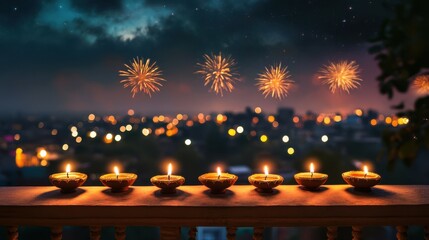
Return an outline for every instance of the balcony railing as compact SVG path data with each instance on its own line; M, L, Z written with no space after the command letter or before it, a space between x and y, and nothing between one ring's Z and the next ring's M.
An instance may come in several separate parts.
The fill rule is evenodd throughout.
M362 239L361 234L365 226L396 226L398 240L407 239L407 225L424 225L425 233L424 239L429 240L429 186L402 186L386 185L378 186L370 192L358 192L346 185L327 185L316 192L306 191L297 186L279 186L273 194L261 194L254 190L254 186L232 186L225 195L211 195L204 186L182 186L176 195L161 195L156 187L135 187L124 193L111 193L106 187L83 187L70 194L62 194L55 187L0 187L0 225L7 227L9 240L18 240L18 226L46 226L51 228L51 239L58 240L62 238L62 226L90 226L90 239L99 240L102 226L115 226L115 239L121 240L126 238L126 226L160 226L161 239L180 239L180 227L190 227L189 238L196 239L196 226L227 226L227 239L234 239L236 228L242 226L254 226L254 239L261 239L264 227L315 226L327 226L327 239L337 239L337 226L352 226L352 240Z

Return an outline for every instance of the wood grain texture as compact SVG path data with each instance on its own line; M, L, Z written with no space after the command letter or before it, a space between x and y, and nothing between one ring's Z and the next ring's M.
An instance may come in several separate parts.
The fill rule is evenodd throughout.
M263 235L264 229L263 227L254 227L253 232L253 240L261 240L263 239Z
M126 238L126 227L124 226L116 226L114 227L115 229L115 240L125 240Z
M161 227L160 230L160 239L163 240L176 240L180 239L180 227Z
M54 226L52 227L51 228L51 240L61 240L62 238L62 227L60 226Z
M328 226L327 229L327 240L336 240L338 235L338 227L334 226Z
M408 239L407 234L408 227L406 226L397 226L396 228L397 232L396 236L398 240L406 240Z
M362 238L362 227L360 226L352 226L352 240L361 240Z
M190 227L189 230L188 235L188 239L191 240L196 240L197 228L198 227Z
M99 226L90 226L90 240L100 240L101 236L101 227Z
M236 232L237 228L235 227L227 227L227 240L235 240L236 238Z
M177 226L252 226L256 227L275 226L332 226L391 225L395 226L408 225L426 225L429 221L429 186L403 186L381 185L374 188L372 192L358 192L346 185L327 185L319 191L313 192L304 190L294 185L281 185L270 195L257 193L253 186L233 186L223 195L211 195L204 186L181 186L176 193L168 196L159 194L159 189L153 186L135 187L124 193L111 193L106 187L82 187L74 193L62 194L55 187L0 187L0 225L7 226L31 225L36 226L74 225L87 226Z
M16 226L8 226L7 228L8 240L18 240L19 236L18 227Z

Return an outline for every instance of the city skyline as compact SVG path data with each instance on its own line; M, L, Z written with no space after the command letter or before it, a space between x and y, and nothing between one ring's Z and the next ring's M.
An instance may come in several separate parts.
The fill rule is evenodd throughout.
M213 110L193 111L180 111L162 112L156 111L150 112L146 112L140 109L129 108L118 111L93 111L89 110L72 112L74 111L52 112L18 112L8 113L2 112L0 114L4 119L8 119L18 117L22 117L26 116L31 119L33 118L54 117L60 119L66 117L81 118L85 119L90 115L95 115L103 118L111 116L119 117L120 118L133 116L142 117L149 117L160 116L173 117L179 114L187 115L190 117L196 117L200 114L215 116L219 114L244 114L249 110L254 113L256 108L260 108L261 110L260 114L266 116L278 114L279 110L285 109L293 111L296 116L300 117L308 115L320 115L334 117L332 116L338 115L344 117L356 115L356 111L362 111L362 115L366 115L369 112L374 112L383 116L388 117L386 116L394 117L396 116L395 112L382 112L373 108L351 108L345 111L322 111L318 112L309 110L305 111L296 111L295 107L283 106L279 106L270 111L259 106L246 106L242 109L234 110L212 111ZM130 111L132 111L133 115L129 115Z

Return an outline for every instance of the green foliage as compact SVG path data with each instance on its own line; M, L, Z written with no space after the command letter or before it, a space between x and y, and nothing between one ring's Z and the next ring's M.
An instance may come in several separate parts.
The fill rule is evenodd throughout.
M425 69L429 67L429 33L428 29L429 23L429 15L427 9L429 9L429 1L423 0L405 0L394 6L387 6L394 12L393 17L385 20L382 25L377 37L373 40L374 44L369 51L375 55L382 73L378 78L381 93L386 94L392 99L395 90L402 93L408 90L410 83L410 78Z
M429 69L429 1L425 0L402 0L398 4L387 6L392 12L392 16L384 21L376 38L372 40L373 46L369 49L370 53L374 54L382 73L378 78L380 92L388 96L389 100L393 98L395 91L402 93L407 92L415 76ZM414 109L404 110L405 106L402 102L393 108L400 110L398 116L409 118L409 123L406 127L396 131L388 131L384 133L383 138L388 150L388 157L391 163L398 158L404 160L406 164L411 164L417 155L419 149L423 146L428 147L429 131L429 96L417 99L414 105Z

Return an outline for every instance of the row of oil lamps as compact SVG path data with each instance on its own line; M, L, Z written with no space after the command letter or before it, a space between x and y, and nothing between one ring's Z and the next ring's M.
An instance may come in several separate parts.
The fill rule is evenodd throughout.
M237 175L221 172L220 167L217 167L217 172L203 174L198 178L201 183L210 189L213 194L224 193L226 189L233 185L238 179ZM66 167L66 172L53 174L49 176L51 183L55 186L61 189L63 193L73 192L86 181L87 175L82 173L70 171L70 163ZM353 186L358 190L368 191L380 181L381 177L377 173L369 172L366 165L362 171L349 171L342 174L344 181ZM100 180L104 186L110 187L112 192L122 192L127 191L130 186L136 181L138 175L131 173L120 173L115 165L113 173L101 175ZM268 167L265 165L263 174L254 174L248 177L248 181L255 186L257 191L265 193L270 193L274 188L283 183L283 177L275 174L269 174ZM186 178L176 175L172 175L172 166L170 162L167 175L159 175L155 176L150 179L151 183L161 189L161 193L166 194L176 193L176 188L184 184ZM298 173L294 175L296 182L308 190L317 190L321 185L325 184L328 178L327 174L314 172L314 166L311 162L309 172Z

